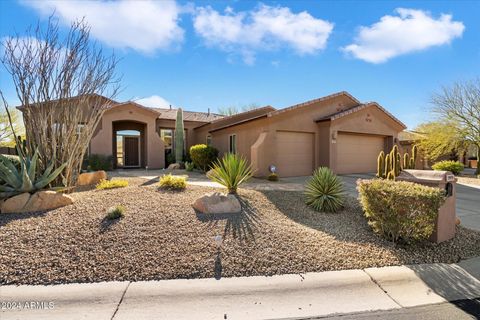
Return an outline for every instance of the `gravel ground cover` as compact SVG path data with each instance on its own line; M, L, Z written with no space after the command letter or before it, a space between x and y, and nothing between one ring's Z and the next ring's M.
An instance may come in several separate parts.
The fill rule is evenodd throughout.
M355 199L351 198L344 210L336 214L315 213L304 205L302 193L293 191L270 191L240 190L244 210L242 214L213 218L198 214L190 207L194 199L214 189L191 185L183 192L159 191L155 183L138 178L131 178L129 187L111 190L88 190L71 194L77 200L73 205L43 213L19 214L0 214L0 241L2 248L0 259L0 284L46 284L124 280L131 281L161 279L267 275L361 268L376 266L441 262L451 263L463 259L480 255L480 233L459 227L455 239L439 245L428 243L416 245L394 245L373 234L367 224ZM114 222L105 220L105 211L113 205L123 205L126 209L126 217ZM219 255L213 239L217 235L222 235L224 239L222 250Z

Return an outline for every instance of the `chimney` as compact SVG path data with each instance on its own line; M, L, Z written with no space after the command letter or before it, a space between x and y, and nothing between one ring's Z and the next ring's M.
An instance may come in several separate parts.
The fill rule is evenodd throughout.
M172 109L172 105L170 103L169 107L170 111Z

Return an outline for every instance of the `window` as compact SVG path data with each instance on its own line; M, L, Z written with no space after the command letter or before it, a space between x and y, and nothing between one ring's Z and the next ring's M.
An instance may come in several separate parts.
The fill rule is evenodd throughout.
M212 141L212 137L209 133L206 137L206 145L210 146Z
M163 141L164 142L165 150L169 149L171 150L173 146L173 130L171 129L160 129L160 137Z
M234 134L229 136L229 152L235 154L237 150L236 149L236 134Z

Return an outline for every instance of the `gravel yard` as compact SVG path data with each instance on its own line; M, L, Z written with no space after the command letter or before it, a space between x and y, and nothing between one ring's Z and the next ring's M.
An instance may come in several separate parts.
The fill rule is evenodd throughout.
M455 240L438 245L428 243L412 246L394 245L373 234L366 223L356 200L351 199L345 210L336 214L326 214L314 212L305 206L301 192L239 190L243 199L244 213L237 215L225 216L214 219L195 213L191 206L194 199L213 189L197 186L189 186L186 191L176 193L159 191L156 185L140 178L129 179L130 187L101 191L93 190L73 193L75 204L45 213L21 214L0 214L0 241L2 248L0 259L0 284L44 284L122 280L139 280L266 275L360 268L391 265L442 262L450 263L458 260L480 255L480 233L458 227ZM122 204L127 210L126 217L114 222L104 221L106 208ZM222 235L224 239L222 252L219 257L213 239L215 235Z

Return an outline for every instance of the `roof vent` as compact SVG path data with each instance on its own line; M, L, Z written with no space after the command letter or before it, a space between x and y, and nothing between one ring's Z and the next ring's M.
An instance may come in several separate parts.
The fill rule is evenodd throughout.
M170 111L172 109L172 105L170 103L169 107Z
M210 116L210 108L208 108L208 114L206 115Z

